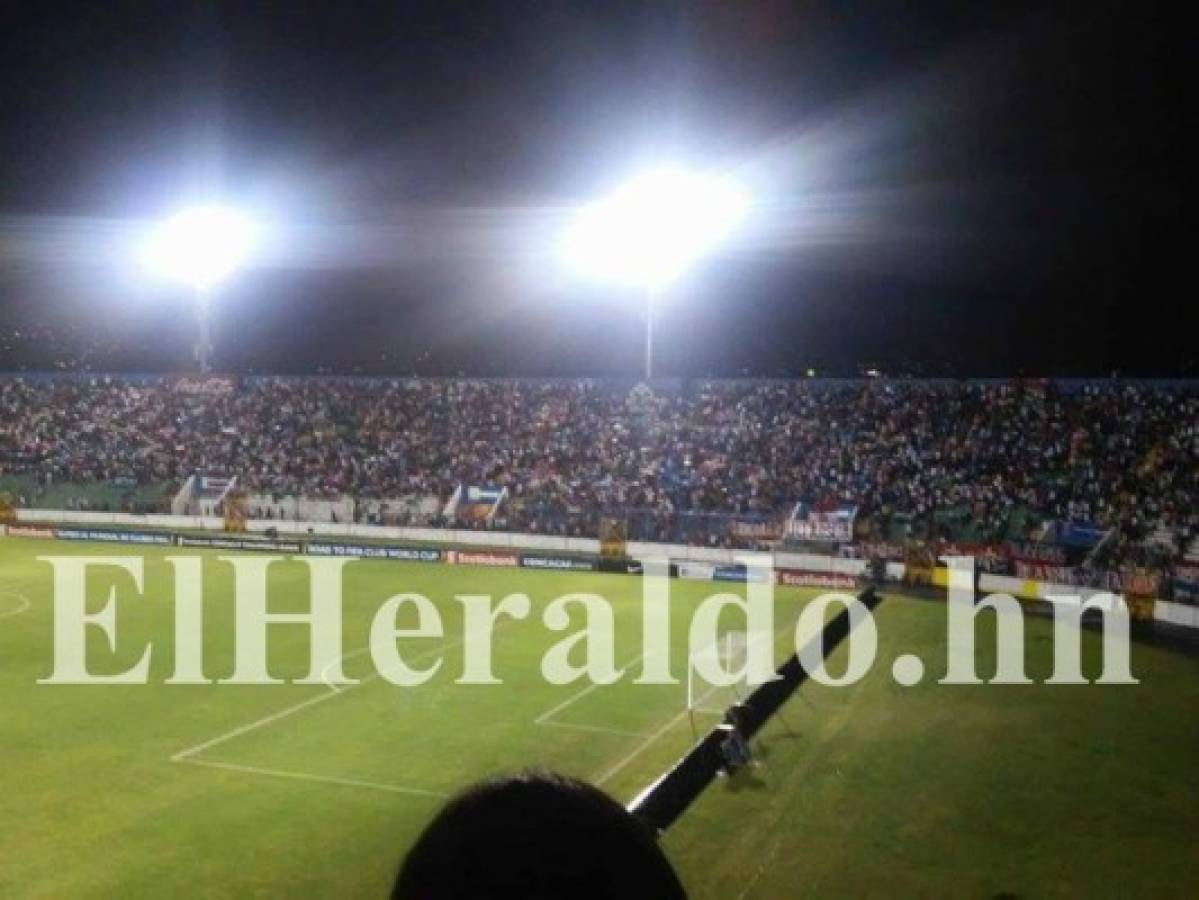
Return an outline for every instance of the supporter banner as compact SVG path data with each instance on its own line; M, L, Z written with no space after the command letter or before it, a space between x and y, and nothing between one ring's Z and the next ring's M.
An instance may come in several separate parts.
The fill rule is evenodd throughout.
M778 570L777 575L777 583L781 585L803 587L818 587L838 589L843 588L857 588L857 580L852 576L847 574L826 572L816 572L796 570Z
M53 539L56 537L54 529L46 527L11 524L7 526L7 534L11 536L42 539Z
M967 556L972 557L976 560L976 564L982 561L1006 561L1009 556L1008 548L1002 544L995 544L952 541L942 541L937 543L936 550L938 556Z
M466 487L462 502L469 503L482 503L493 504L498 501L502 493L502 488L491 486L472 486Z
M445 561L452 565L468 565L502 567L517 567L520 562L519 557L515 554L479 552L468 551L448 550L445 554Z
M439 562L442 558L442 551L434 548L404 546L358 545L323 543L308 543L306 551L309 555L324 556L373 558L405 561L428 562Z
M1016 576L1025 579L1057 584L1074 585L1140 597L1152 597L1157 595L1161 586L1159 576L1148 572L1124 571L1100 571L1094 572L1082 571L1069 567L1016 562Z
M742 564L727 566L717 566L713 568L712 580L723 581L766 583L769 579L769 573L758 569L752 571Z
M1182 564L1174 567L1174 577L1180 580L1199 583L1199 565Z
M1034 563L1017 560L1015 564L1015 573L1018 578L1053 583L1074 584L1074 570L1067 566L1042 563Z
M1034 563L1041 563L1055 565L1065 565L1067 561L1067 556L1064 548L1053 544L1031 543L1014 543L1011 548L1012 557L1020 561Z
M799 504L786 526L787 537L798 540L849 542L852 538L854 521L856 514L856 507L846 506L828 510L805 509L803 504Z
M1173 599L1189 602L1194 602L1199 601L1199 580L1190 580L1179 578L1173 578L1172 583Z
M248 538L226 537L208 537L184 535L180 535L178 539L178 546L188 547L233 550L245 550L268 551L291 553L301 553L303 548L299 542L293 541L258 540Z
M1088 523L1065 521L1057 521L1050 524L1049 531L1053 542L1075 548L1090 549L1096 545L1106 537L1107 532L1098 526Z
M783 535L783 524L781 520L734 520L730 526L730 532L733 536L745 540L771 541L780 539Z
M1007 545L946 541L940 541L932 548L936 559L947 557L970 557L974 559L976 570L993 574L1008 574L1010 570L1010 557Z
M161 545L169 545L173 543L172 536L164 533L121 531L91 529L57 528L55 532L55 537L62 540L97 541L123 543Z
M677 567L677 577L684 579L710 581L714 579L716 567L711 565L687 562L680 562Z
M1170 584L1174 599L1190 602L1199 601L1199 566L1191 565L1180 565L1175 568Z
M520 558L520 566L529 568L564 571L595 571L597 567L595 560L578 557L563 557L523 554Z

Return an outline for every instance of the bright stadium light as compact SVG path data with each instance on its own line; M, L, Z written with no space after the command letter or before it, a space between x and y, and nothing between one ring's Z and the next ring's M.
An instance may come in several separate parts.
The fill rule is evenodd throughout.
M143 247L143 261L149 270L163 277L182 282L199 289L210 288L236 270L247 258L254 244L256 229L249 217L229 207L206 206L186 210L168 218L150 233Z
M568 266L586 277L640 287L647 293L645 375L647 382L653 375L653 308L655 295L685 272L690 265L720 243L740 225L749 211L748 195L734 180L676 168L653 170L631 180L607 198L581 208L566 230L561 250Z
M259 230L249 217L232 208L214 205L197 207L175 214L152 230L141 247L141 259L144 266L155 275L186 284L195 291L197 324L199 332L195 353L200 372L208 372L210 365L211 345L208 310L210 290L243 265L253 249Z

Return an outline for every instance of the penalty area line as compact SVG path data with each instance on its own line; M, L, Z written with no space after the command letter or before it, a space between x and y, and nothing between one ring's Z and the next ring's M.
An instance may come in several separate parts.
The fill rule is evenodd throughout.
M645 737L647 733L608 727L604 726L580 723L572 723L556 721L544 721L534 723L542 726L592 732L630 738Z
M196 745L180 751L169 757L172 762L195 761L191 758L205 751L238 737L288 717L298 712L376 681L383 677L377 673L342 686L339 691L322 678L322 682L328 690L222 734ZM465 638L460 638L428 650L411 658L410 662L420 662L428 658L452 649L464 643ZM343 655L343 659L358 655L363 651L357 650Z
M192 757L235 738L290 716L302 710L337 696L342 692L328 691L282 709L274 713L239 727L196 745L180 751L170 757L170 762L195 762Z
M340 693L346 686L353 687L355 682L350 682L343 686L330 682L328 677L331 669L336 665L343 664L348 660L362 655L370 651L371 647L367 646L344 654L337 659L325 665L320 674L320 679L333 693ZM370 681L379 676L375 675L367 677Z
M685 709L666 721L658 728L644 737L630 752L600 774L593 782L596 786L601 786L623 770L647 749L668 732L686 719L691 710ZM722 685L713 685L695 701L697 707L719 690ZM775 642L794 625L781 627L774 635Z
M645 736L643 740L628 754L598 776L594 782L598 787L603 785L632 762L661 737L677 725L686 719L689 711L685 709L669 719L657 729ZM719 689L719 686L713 686L706 694L701 697L701 701Z
M276 769L219 761L188 758L173 758L173 761L185 764L239 773L367 789L405 795L425 797L442 800L446 799L450 796L443 792L386 783L336 776Z
M534 720L535 724L542 725L546 724L563 725L568 723L550 722L552 718L595 690L605 685L598 682L592 682L591 684L581 689L550 709L542 713ZM645 657L646 653L642 653L622 666L617 673L617 679L611 683L616 684L626 673L628 669L640 662Z

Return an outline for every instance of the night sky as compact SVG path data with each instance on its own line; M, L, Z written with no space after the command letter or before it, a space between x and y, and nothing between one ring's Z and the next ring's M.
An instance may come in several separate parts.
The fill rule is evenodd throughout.
M477 375L636 374L641 354L640 298L626 290L577 283L559 266L552 247L566 213L639 169L669 160L735 173L754 189L755 209L743 234L676 284L662 303L659 352L663 374L706 375L884 372L939 375L1199 374L1191 280L1194 97L1184 95L1183 69L1194 40L1175 4L912 2L384 2L180 3L6 3L0 16L0 330L42 328L107 346L105 364L125 369L178 369L188 361L188 295L138 273L127 247L145 223L191 201L218 197L248 209L273 228L271 243L254 266L222 286L217 303L218 368L289 372L322 370Z

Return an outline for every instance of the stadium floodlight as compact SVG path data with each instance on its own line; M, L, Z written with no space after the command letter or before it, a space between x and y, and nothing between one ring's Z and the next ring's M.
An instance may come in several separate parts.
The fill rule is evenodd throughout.
M187 209L168 218L151 231L141 249L142 262L149 271L161 277L187 284L195 291L198 334L196 357L201 372L209 371L211 347L208 310L210 291L242 265L250 254L256 241L258 229L248 216L230 207L211 205Z
M693 263L732 233L746 217L750 203L746 192L730 178L675 168L664 168L646 172L629 181L610 196L582 208L572 220L563 240L562 251L567 265L586 277L637 286L646 291L646 330L645 375L647 382L653 375L653 318L655 297Z
M231 274L244 262L253 246L256 229L249 217L231 208L219 206L205 206L186 210L169 217L151 232L143 247L143 260L149 269L159 275L185 283L197 289L208 289Z

